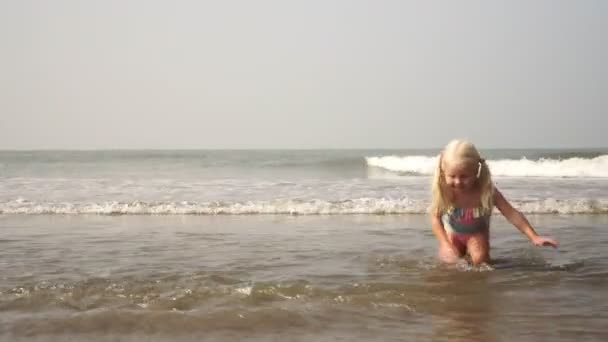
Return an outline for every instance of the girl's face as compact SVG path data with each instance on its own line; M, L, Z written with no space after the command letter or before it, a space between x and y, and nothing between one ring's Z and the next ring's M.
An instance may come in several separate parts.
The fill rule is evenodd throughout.
M471 166L464 164L459 164L455 165L446 165L444 169L444 178L445 182L450 189L455 192L464 192L469 191L473 189L477 178L477 172Z

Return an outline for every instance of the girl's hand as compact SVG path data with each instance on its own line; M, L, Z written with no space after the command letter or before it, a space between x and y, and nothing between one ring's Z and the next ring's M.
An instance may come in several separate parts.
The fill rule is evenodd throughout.
M559 247L558 246L558 242L557 241L553 239L540 236L536 236L532 241L532 243L536 246L551 246L555 248Z
M458 254L455 250L451 243L448 242L440 244L439 249L439 258L444 262L449 263L453 263L457 262L460 258Z

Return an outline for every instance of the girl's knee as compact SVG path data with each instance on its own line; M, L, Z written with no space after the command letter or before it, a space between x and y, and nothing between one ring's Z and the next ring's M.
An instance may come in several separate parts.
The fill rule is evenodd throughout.
M476 254L478 255L472 254L470 255L471 259L471 263L474 265L480 265L480 264L489 262L489 257L488 253L483 253L485 254Z
M469 241L467 248L469 254L471 258L471 262L475 265L481 264L489 261L489 245L488 236L485 234L480 234L480 235L472 237Z
M451 264L457 263L460 259L456 254L452 253L448 253L440 252L439 255L439 260L444 263Z
M453 248L449 248L448 246L440 246L438 253L438 256L441 261L445 263L456 263L460 258L462 256L458 255L458 252Z

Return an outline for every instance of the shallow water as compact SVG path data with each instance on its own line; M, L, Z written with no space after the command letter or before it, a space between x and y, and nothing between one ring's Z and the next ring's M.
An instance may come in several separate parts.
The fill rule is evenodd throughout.
M533 215L528 217L539 232L556 237L561 243L559 250L532 247L519 232L498 216L493 221L491 241L493 264L474 268L464 262L450 266L437 263L435 243L425 215L374 216L370 215L302 216L174 216L2 215L0 221L3 233L0 242L0 333L2 340L67 341L166 340L178 341L219 340L364 340L509 341L568 340L603 341L607 339L608 303L604 298L608 284L607 217L603 215Z

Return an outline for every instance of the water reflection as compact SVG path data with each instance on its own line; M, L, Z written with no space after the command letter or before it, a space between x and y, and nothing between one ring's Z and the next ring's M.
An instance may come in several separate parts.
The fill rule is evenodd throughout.
M433 341L485 341L498 341L499 339L493 327L496 323L497 313L495 308L500 307L501 298L492 287L493 272L486 266L475 268L460 265L441 267L428 274L425 278L429 288L428 292L434 301L427 306L431 320Z

